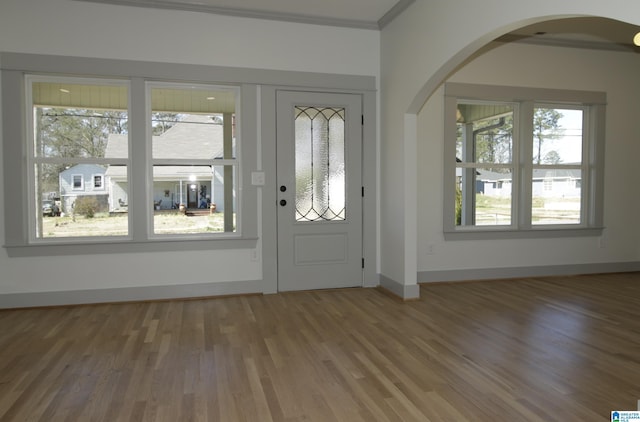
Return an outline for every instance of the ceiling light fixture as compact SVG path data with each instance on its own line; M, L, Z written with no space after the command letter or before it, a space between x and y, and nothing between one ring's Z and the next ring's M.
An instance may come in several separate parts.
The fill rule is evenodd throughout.
M634 45L639 46L640 46L640 32L639 32L634 36L633 41Z
M70 91L66 89L62 88L60 88L60 92L65 93L70 93Z
M213 101L211 100L215 100L215 97L213 96L208 96L210 97L206 97L206 100Z

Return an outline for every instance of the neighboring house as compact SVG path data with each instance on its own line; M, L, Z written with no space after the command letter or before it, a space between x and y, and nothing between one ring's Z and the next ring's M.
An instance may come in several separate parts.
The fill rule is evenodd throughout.
M94 164L78 164L63 171L59 175L60 197L62 211L67 213L71 212L77 199L81 197L95 197L98 202L100 210L107 210L109 201L108 176L105 175L106 169L102 166Z
M217 210L224 211L224 185L223 166L162 165L154 167L153 203L156 210L176 209L183 203L188 209L203 208L208 209L211 203L216 204ZM179 122L162 134L152 138L152 152L154 159L201 160L203 156L214 160L223 158L223 124L203 124L211 122L211 117L190 115L189 122ZM124 211L128 204L128 185L125 167L112 165L107 169L106 174L111 182L110 211ZM105 155L108 158L127 156L127 134L110 134Z
M553 198L580 198L581 176L581 170L577 169L534 169L532 180L532 193L534 197ZM476 184L476 193L481 193L491 196L511 197L512 193L512 180L510 174L492 172L488 171L479 171Z

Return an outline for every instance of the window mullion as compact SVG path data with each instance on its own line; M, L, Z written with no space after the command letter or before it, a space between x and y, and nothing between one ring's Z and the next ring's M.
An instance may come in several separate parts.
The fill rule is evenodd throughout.
M518 116L516 120L518 127L517 133L519 138L516 143L519 152L518 157L519 171L514 172L519 179L515 184L517 191L514 196L517 203L514 207L517 214L516 219L519 229L531 229L532 223L532 200L533 156L533 123L534 103L531 101L520 102Z
M134 241L144 241L148 240L149 212L149 207L144 205L149 203L147 190L150 168L147 164L150 160L150 142L147 138L147 107L145 83L142 78L133 78L131 82L130 99L130 129L129 133L130 155L130 163L128 175L129 181L129 203L128 207L130 227L130 235Z
M588 171L583 169L583 175L587 177L588 183L586 188L584 182L582 186L583 192L588 198L588 218L585 220L589 226L602 227L604 224L603 218L604 196L604 156L605 134L605 106L601 104L594 104L589 109L586 119L585 127L583 127L583 133L586 133L588 138L586 142L583 139L583 154L588 151L588 157L583 157L583 166L588 163Z

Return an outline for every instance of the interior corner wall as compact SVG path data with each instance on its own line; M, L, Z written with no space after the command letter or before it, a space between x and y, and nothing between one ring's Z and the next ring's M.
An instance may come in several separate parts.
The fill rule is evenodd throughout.
M640 141L635 119L628 117L640 114L640 99L628 93L640 92L640 82L637 77L640 61L640 54L570 48L547 47L516 43L499 45L467 64L448 79L453 82L545 88L601 91L607 93L606 128L604 224L606 228L603 237L575 237L571 238L445 241L443 237L442 199L444 186L449 186L443 179L443 144L444 100L442 87L435 92L418 115L420 171L418 186L419 208L426 210L419 222L418 271L423 277L432 281L444 276L449 272L458 276L476 277L480 274L492 274L488 269L525 268L531 273L533 267L553 268L550 272L557 271L577 273L628 267L625 263L638 262L638 226L636 222L639 208L638 198L631 194L640 181L635 158L640 154Z
M289 71L379 77L380 32L373 30L343 28L216 15L204 13L123 6L65 0L2 0L0 7L0 52L37 54L229 67L271 71ZM124 299L144 299L145 289L153 289L159 293L154 297L196 296L267 291L273 291L274 280L268 280L269 287L264 287L262 256L254 257L252 251L244 249L230 250L161 252L71 256L9 258L3 247L0 251L0 308L4 296L9 301L23 299L28 295L37 295L40 304L57 304L75 296L74 301L118 300L110 292L99 296L97 291L118 291L125 295ZM4 210L4 185L0 179L0 210ZM3 224L0 228L0 239L4 245L5 233ZM262 245L260 237L258 252L274 245ZM258 168L258 163L242 163L246 166ZM275 169L264 168L268 178ZM253 210L261 219L263 210ZM259 138L257 133L243 135Z
M416 222L404 220L402 210L407 203L407 198L398 193L398 184L404 182L405 157L414 157L420 168L424 168L423 158L414 151L403 151L407 144L403 126L405 114L418 114L441 83L460 65L474 53L494 39L512 30L540 21L564 17L587 16L598 16L640 24L640 5L623 0L599 1L570 0L559 2L552 0L541 0L534 2L493 1L489 4L472 0L462 0L454 2L431 2L427 0L417 0L381 31L381 112L382 118L381 139L381 201L388 199L395 201L385 207L381 205L381 274L402 282L407 278L403 272L404 257L401 253L411 253L418 250L404 234L411 229L419 230ZM440 213L442 198L435 197L427 210L419 209L418 214L429 212ZM477 246L466 245L465 256L471 255ZM430 129L418 135L435 139ZM417 188L423 188L424 180L418 179ZM420 235L418 243L430 242ZM638 249L637 245L631 249L635 255ZM456 265L466 265L459 258Z

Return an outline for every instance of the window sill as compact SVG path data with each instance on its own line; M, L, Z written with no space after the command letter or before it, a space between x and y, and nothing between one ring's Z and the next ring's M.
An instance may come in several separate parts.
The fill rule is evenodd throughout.
M19 245L4 245L9 257L64 256L95 254L153 252L196 251L200 250L241 249L252 249L256 247L258 238L219 238L221 239L153 240L141 242L123 240L115 241L92 242L94 241L67 243L62 242Z
M604 228L600 227L596 228L566 228L538 228L523 230L491 229L476 229L445 231L444 236L445 240L482 240L505 239L529 239L552 238L581 237L597 237L602 235Z

